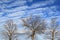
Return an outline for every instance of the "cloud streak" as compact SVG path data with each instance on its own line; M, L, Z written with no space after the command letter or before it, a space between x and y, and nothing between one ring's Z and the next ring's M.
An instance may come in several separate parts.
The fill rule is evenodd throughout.
M39 15L46 18L47 17L52 17L56 16L60 17L60 13L57 9L57 6L56 5L52 5L54 4L56 0L49 0L43 1L39 2L41 1L34 3L34 0L30 0L32 1L28 0L29 1L24 0L12 0L8 1L9 0L2 1L4 0L0 1L0 10L1 8L0 13L0 19L3 20L12 19L16 19L20 20L20 18L27 17L32 14L33 15ZM28 2L32 3L31 6L27 6L30 5L26 2ZM3 22L2 20L1 22ZM27 3L27 4L26 5L26 3Z

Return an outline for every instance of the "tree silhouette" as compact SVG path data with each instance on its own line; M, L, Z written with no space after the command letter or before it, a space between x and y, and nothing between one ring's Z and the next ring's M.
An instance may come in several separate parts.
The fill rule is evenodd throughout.
M31 35L28 36L31 37L32 40L34 40L34 39L36 35L36 34L40 34L44 33L44 32L46 28L45 19L43 19L39 16L30 16L27 18L22 19L23 23L24 24L22 25L31 31Z
M4 30L2 31L3 39L8 40L15 40L17 37L17 32L16 34L17 29L17 25L12 21L14 20L9 19L11 20L6 21L6 23L4 25Z
M50 24L49 23L49 28L48 29L50 30L46 31L46 36L45 34L46 38L53 40L56 39L58 34L58 30L57 30L59 26L57 19L58 18L52 18Z

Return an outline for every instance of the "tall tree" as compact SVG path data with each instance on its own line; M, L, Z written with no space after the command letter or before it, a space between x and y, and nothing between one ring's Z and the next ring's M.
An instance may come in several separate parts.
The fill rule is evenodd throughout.
M17 30L17 25L12 21L14 20L9 19L11 20L6 21L6 23L4 25L4 30L2 31L3 39L8 40L16 40L17 36L17 32L16 34Z
M30 30L31 31L31 35L28 36L31 37L32 40L34 40L34 39L36 35L36 34L40 34L44 33L44 31L46 28L45 19L43 19L39 16L30 16L27 18L22 19L23 23L23 26Z
M57 19L58 18L52 18L48 28L50 30L46 31L46 36L48 39L55 40L58 34L58 30L57 30L59 26Z

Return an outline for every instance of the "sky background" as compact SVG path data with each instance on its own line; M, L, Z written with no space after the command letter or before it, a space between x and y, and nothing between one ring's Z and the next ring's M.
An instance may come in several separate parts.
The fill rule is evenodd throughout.
M13 19L15 23L16 22L19 26L20 22L21 22L20 19L25 17L28 17L29 15L40 15L41 17L46 18L48 21L48 23L50 18L52 18L52 17L57 17L59 21L60 24L60 0L0 0L0 30L2 28L1 26L5 23L6 20L8 20L8 19ZM20 27L20 26L19 27ZM22 28L21 28L22 29Z

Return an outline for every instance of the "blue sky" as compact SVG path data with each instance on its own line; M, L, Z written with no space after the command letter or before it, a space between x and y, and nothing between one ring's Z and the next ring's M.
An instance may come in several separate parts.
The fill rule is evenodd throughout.
M11 19L13 19L19 26L19 22L21 18L27 17L31 14L32 15L38 15L42 16L42 17L47 19L48 20L53 17L58 17L59 23L60 21L60 0L0 0L0 26L1 26L4 24L6 20ZM0 27L0 28L1 28L2 27Z

